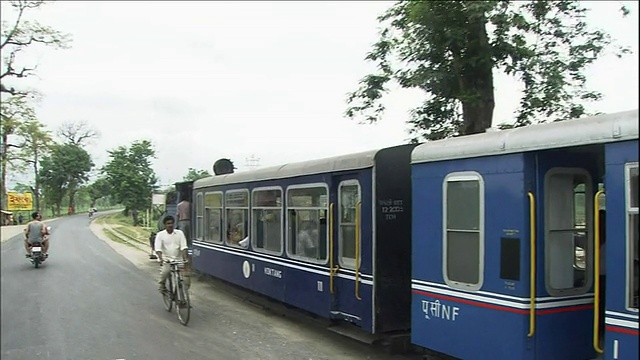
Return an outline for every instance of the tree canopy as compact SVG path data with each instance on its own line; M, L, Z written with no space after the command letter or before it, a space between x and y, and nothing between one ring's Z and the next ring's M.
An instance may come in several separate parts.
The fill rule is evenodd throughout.
M520 80L524 88L518 109L515 115L515 126L525 126L534 122L555 121L580 117L586 114L584 103L602 98L600 93L586 88L585 69L612 47L620 57L629 50L614 45L611 37L601 30L591 29L584 20L588 10L578 1L507 1L412 1L404 0L396 3L378 19L383 25L379 39L364 59L377 64L377 72L364 77L356 91L348 94L346 116L372 123L380 120L385 108L381 101L390 81L394 81L404 88L416 88L425 92L426 98L421 106L412 110L408 122L414 142L483 132L492 125L495 104L494 85L494 71L501 71ZM623 16L628 14L627 8L622 8Z
M53 143L50 131L47 130L45 125L33 118L22 123L18 129L18 134L21 138L19 158L25 165L29 165L33 171L34 181L34 204L36 209L40 209L40 194L39 175L40 161L49 151Z
M183 181L193 181L211 176L211 174L206 170L198 170L194 168L189 168L187 174L183 177Z
M100 132L89 125L87 121L69 121L62 124L57 130L57 134L64 142L75 145L82 146L87 145L95 139L100 138Z
M101 198L106 197L111 193L112 189L111 185L106 177L100 177L92 183L88 185L87 189L91 203L90 204L91 208L95 207L96 201Z
M45 196L50 204L55 204L56 208L56 213L60 216L60 207L65 196L71 192L75 193L78 187L88 181L89 173L94 165L89 153L78 145L70 144L56 144L51 147L51 153L44 157L41 162L41 167L38 179L42 184ZM73 196L70 196L69 206L75 206Z
M113 150L108 151L110 159L105 165L102 170L113 191L117 202L124 205L129 210L140 210L149 208L151 204L152 193L156 188L157 178L152 167L151 161L155 156L155 151L150 141L146 140L139 140L132 143L129 147L121 146Z

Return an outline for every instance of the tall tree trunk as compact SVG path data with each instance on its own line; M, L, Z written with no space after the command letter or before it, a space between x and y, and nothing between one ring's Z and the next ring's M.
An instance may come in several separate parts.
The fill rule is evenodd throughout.
M1 158L1 167L2 186L1 184L2 190L0 208L3 209L7 209L8 204L7 201L7 193L6 182L7 172L6 170L8 154L7 152L9 148L8 143L8 133L4 133L2 137L2 141Z
M71 214L74 214L75 212L75 197L77 190L78 189L71 189L69 195L69 207L71 210Z
M462 101L463 115L463 124L459 135L466 135L485 132L492 124L493 113L495 105L493 79L493 72L494 62L491 56L491 50L486 29L486 19L483 15L482 17L470 17L468 25L469 28L467 40L469 44L467 57L477 59L473 65L468 65L462 71L462 77L461 81L467 96L468 100Z
M40 190L39 186L38 165L38 151L36 147L34 150L34 161L33 166L35 178L34 194L35 202L35 211L39 211L41 210L40 205Z

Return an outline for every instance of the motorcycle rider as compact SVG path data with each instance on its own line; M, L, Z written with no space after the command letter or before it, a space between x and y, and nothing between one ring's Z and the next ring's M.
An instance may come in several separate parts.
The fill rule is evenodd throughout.
M28 223L25 229L25 248L27 253L26 257L31 257L31 247L33 243L38 243L42 244L43 250L43 255L48 258L48 250L49 246L48 235L49 235L48 230L44 223L42 222L42 218L40 212L33 212L32 215L32 221Z

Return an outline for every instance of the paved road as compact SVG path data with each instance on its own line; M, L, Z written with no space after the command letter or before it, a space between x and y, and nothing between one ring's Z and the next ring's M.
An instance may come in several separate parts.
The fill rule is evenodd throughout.
M50 258L37 270L25 259L21 241L17 236L2 244L1 257L1 356L2 360L33 359L79 360L98 359L194 359L238 360L243 359L346 359L377 359L404 358L386 356L365 345L340 337L325 330L274 315L240 301L237 297L221 293L205 282L194 281L192 288L193 309L191 322L187 328L179 324L174 313L166 312L153 280L157 265L149 262L144 253L98 237L90 230L87 216L79 215L52 221Z

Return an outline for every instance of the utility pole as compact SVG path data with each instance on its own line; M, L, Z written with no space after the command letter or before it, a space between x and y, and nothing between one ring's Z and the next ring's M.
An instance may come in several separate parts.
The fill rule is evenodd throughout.
M249 158L245 158L246 163L245 164L246 167L250 170L254 170L260 166L260 158L256 158L254 154L252 154Z

